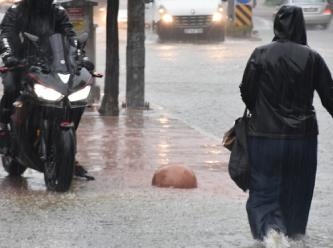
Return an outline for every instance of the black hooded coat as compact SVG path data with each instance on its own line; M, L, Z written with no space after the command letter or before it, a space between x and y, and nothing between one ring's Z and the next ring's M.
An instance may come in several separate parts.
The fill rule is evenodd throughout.
M276 138L295 138L318 134L318 130L316 116L313 104L313 99L314 91L317 91L323 105L333 117L333 81L329 70L321 56L307 45L306 33L302 9L297 7L283 6L277 13L274 23L274 30L275 36L272 43L256 48L252 54L247 64L240 87L242 98L252 115L249 125L249 135Z

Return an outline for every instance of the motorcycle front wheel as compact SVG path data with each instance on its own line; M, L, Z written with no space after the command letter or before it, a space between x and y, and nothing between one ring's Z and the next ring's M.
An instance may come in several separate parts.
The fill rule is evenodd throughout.
M47 189L51 191L64 192L69 190L73 178L74 170L75 148L75 135L73 129L65 129L60 131L59 135L54 136L49 147L48 157L45 163L44 174L44 178Z

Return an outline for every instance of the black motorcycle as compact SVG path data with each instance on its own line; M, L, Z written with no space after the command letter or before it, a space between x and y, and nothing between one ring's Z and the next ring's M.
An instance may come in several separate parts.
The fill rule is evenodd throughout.
M20 176L28 167L43 173L47 190L62 192L67 191L70 187L74 173L76 146L76 129L88 100L92 85L94 76L99 76L84 68L83 47L78 49L70 45L61 34L50 35L48 47L51 51L51 55L43 49L39 38L25 32L24 37L39 51L33 56L26 59L26 64L17 68L23 72L22 88L20 96L14 103L14 109L9 126L10 134L8 144L2 157L2 163L5 170L11 175ZM84 45L88 37L86 33L75 41ZM11 69L2 67L0 71L4 72Z

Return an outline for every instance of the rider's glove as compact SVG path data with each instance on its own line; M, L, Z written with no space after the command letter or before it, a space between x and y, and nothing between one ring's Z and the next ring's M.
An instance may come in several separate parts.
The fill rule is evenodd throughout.
M9 56L4 57L3 60L5 66L8 67L12 67L19 64L19 59L14 56L9 55Z

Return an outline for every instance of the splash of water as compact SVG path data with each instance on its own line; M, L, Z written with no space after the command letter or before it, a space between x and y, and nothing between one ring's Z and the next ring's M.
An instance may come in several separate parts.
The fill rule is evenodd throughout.
M272 229L268 231L267 235L264 239L263 243L264 243L265 248L289 248L291 247L287 238L285 235Z

